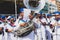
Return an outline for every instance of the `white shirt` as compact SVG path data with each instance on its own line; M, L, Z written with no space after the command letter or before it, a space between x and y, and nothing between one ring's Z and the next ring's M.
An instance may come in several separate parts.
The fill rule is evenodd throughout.
M14 30L14 27L16 26L10 26L12 25L8 24L6 25L6 29L13 30Z
M24 9L24 13L23 20L26 21L29 19L29 14L30 16L31 10L29 9Z
M48 23L46 19L47 18L42 18L41 21L43 24L45 21L46 25Z
M60 24L60 20L59 19L58 24Z
M0 23L0 27L3 27L3 22L1 25Z
M54 16L50 18L51 23L49 24L56 25L57 25L57 21L56 21Z

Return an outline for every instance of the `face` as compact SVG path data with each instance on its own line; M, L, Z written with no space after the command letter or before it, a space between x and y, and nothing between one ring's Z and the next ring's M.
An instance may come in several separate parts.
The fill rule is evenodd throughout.
M2 18L3 22L6 22L6 16L3 20Z
M56 15L55 18L60 18L60 15Z
M39 18L43 15L37 14L37 16L35 17Z
M6 22L5 18L4 20L3 18L3 22Z
M20 15L23 19L24 14L22 11L20 14Z
M51 16L47 16L47 18L51 18Z
M45 14L41 15L45 18L46 18L46 15Z
M31 13L29 16L30 19L33 19L33 15Z
M12 23L14 23L14 18L11 18L10 21Z

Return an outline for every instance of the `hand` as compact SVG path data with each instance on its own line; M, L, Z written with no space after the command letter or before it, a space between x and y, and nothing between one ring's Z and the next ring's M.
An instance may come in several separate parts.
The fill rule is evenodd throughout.
M8 28L8 32L12 32L13 30L14 29L10 30Z
M2 29L3 28L0 28L0 32Z
M54 27L51 23L50 26L50 28L56 27L55 26Z
M22 23L24 24L20 24L20 27L23 27L27 25L27 23Z
M60 24L57 25L60 26Z

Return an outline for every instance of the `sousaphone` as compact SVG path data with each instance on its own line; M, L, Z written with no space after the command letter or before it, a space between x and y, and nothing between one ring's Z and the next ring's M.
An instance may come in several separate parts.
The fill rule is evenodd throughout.
M31 9L30 10L35 12L38 11L38 12L44 8L45 4L45 0L23 0L23 2L27 9ZM33 23L31 19L28 23L28 25L22 28L17 28L19 29L15 31L15 34L20 37L22 37L26 36L31 33L34 27L33 26L34 23Z

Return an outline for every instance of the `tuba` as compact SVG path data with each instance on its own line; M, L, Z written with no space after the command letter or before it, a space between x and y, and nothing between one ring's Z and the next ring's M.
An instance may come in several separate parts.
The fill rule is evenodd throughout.
M27 9L31 9L30 10L35 12L38 11L38 12L44 8L45 4L45 0L23 0L23 2ZM19 27L15 32L14 30L14 34L18 36L19 37L24 37L28 35L32 32L34 28L34 24L33 20L34 18L28 22L26 26L22 27L23 28ZM33 13L33 15L34 15L34 14Z
M34 26L32 21L30 21L27 23L28 24L22 27L18 27L18 29L14 31L15 36L22 37L24 37L31 33L34 29Z

